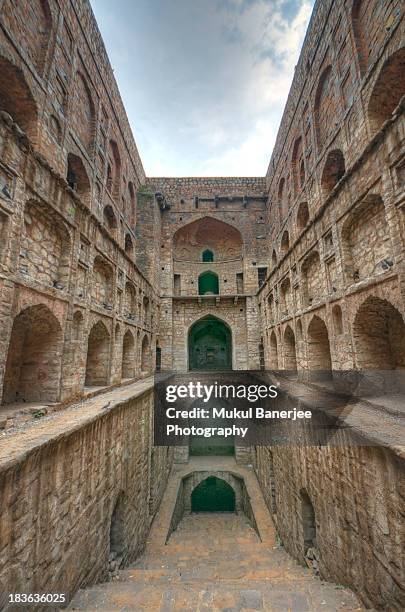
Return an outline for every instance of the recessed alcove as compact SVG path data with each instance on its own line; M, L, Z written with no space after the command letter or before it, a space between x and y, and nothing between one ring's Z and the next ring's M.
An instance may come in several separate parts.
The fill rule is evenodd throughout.
M176 530L185 515L212 512L213 516L218 513L235 513L245 516L260 538L248 491L243 477L227 470L205 470L203 471L194 471L184 476L180 481L176 499L166 540L168 542L172 533Z

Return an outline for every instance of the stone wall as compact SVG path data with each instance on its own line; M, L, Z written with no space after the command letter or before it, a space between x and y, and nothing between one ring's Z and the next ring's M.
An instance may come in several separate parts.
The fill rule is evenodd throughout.
M197 486L209 477L214 477L224 481L232 487L235 495L235 508L236 512L244 514L248 519L250 523L255 530L259 534L254 513L246 486L245 482L242 477L229 471L195 471L185 476L180 480L175 505L171 519L169 530L167 534L167 541L173 531L175 531L182 518L185 513L190 513L192 506L192 493Z
M281 385L288 407L313 411L313 419L292 425L287 421L277 423L276 444L255 446L252 454L254 467L267 505L270 511L280 539L286 550L302 564L306 564L324 579L352 588L368 607L387 610L403 610L405 603L404 585L405 571L403 551L403 520L402 515L405 462L401 447L394 448L393 438L402 439L398 420L381 414L377 416L379 425L375 427L376 407L368 411L362 403L353 404L345 417L348 428L326 429L328 407L333 405L333 394L323 391L320 396L316 391L283 381ZM334 432L327 440L324 436L325 431ZM316 444L321 431L323 443Z
M4 384L3 403L42 401L44 405L68 400L82 395L85 386L118 384L123 377L123 364L126 360L124 338L130 334L132 338L134 360L132 377L142 376L141 360L142 344L147 337L150 355L147 361L149 372L152 366L156 333L159 319L157 295L118 240L58 174L35 152L30 151L14 131L15 125L4 115L0 120L0 151L3 167L7 170L9 194L0 196L0 209L5 229L0 258L1 347L0 370L0 387ZM103 373L95 378L91 373L95 362L103 364ZM27 325L31 325L30 338L21 332ZM128 305L128 292L134 297Z
M190 326L200 318L209 315L219 318L231 327L233 334L234 355L233 368L238 369L258 367L258 346L259 342L257 312L254 296L259 285L259 269L267 267L267 257L265 215L265 181L261 178L243 178L152 178L147 180L152 190L163 193L168 207L162 213L160 260L160 285L162 296L161 310L160 343L162 350L162 362L165 369L187 370L187 336ZM201 299L199 295L199 277L207 271L218 274L219 298L206 297ZM213 262L204 262L202 256L204 249L212 250Z
M107 409L103 400L65 411L25 433L20 431L20 446L11 438L2 440L0 451L1 536L0 577L3 592L64 593L70 598L78 588L106 579L110 570L120 563L124 565L137 557L144 548L152 519L160 503L172 461L172 451L163 447L153 448L153 390L135 394L129 387L124 397L117 391L110 393Z
M0 0L0 235L0 392L2 403L15 404L15 415L29 410L20 404L39 402L52 411L50 404L65 403L88 392L84 387L118 385L123 379L140 377L152 371L159 315L155 258L150 266L143 266L142 252L151 245L150 240L137 239L137 193L146 179L97 25L88 2L60 3L55 0L14 3L8 0ZM159 216L159 209L153 198L147 209L154 219ZM154 230L154 240L160 234L158 225ZM127 297L129 291L134 296L129 306ZM12 426L13 418L1 422ZM140 217L146 214L140 205Z
M260 288L258 297L261 316L265 361L268 368L303 369L397 368L403 366L403 357L388 338L404 336L403 318L404 311L403 282L404 222L403 218L404 190L403 176L404 124L403 103L404 29L403 11L399 2L375 3L364 1L358 2L318 2L305 40L268 172L269 202L268 216L269 248L272 253L267 282ZM379 326L373 313L377 309L388 319L388 331ZM371 339L380 333L383 350ZM377 105L381 112L376 122ZM389 102L384 92L390 91Z

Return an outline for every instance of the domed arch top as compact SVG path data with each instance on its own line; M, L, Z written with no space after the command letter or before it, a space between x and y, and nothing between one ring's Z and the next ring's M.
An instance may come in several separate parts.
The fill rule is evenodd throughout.
M232 369L232 332L226 323L215 317L209 315L198 320L190 327L188 335L189 370L206 370L210 371L217 370L228 370Z
M234 260L242 258L243 252L243 241L241 233L236 228L229 224L214 218L207 216L192 222L184 226L177 230L173 237L173 256L176 261L213 261L215 253L215 262ZM211 252L213 256L212 259L202 259L202 254Z
M220 477L210 476L204 480L192 491L191 500L191 506L192 512L235 512L235 492L231 485Z

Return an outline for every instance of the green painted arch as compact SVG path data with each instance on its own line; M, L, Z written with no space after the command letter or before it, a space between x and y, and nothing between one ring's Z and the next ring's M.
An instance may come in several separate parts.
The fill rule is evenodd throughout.
M191 508L192 512L235 512L236 507L235 502L235 493L232 487L225 480L212 476L210 476L204 480L192 491L191 500Z
M198 280L198 294L201 295L210 294L219 295L219 282L218 275L214 272L210 271L206 271L199 275Z
M190 328L188 336L189 370L218 371L232 369L232 333L228 325L221 320L213 316L206 316L194 323Z
M205 249L202 254L202 261L205 262L213 262L214 260L214 253L213 251L209 249Z

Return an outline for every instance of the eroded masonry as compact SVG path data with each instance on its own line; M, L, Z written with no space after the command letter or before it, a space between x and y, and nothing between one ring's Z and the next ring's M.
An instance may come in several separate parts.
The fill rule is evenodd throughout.
M186 373L240 370L299 372L282 383L292 406L324 400L331 387L310 382L298 374L333 370L400 371L405 369L405 148L405 30L401 0L317 0L265 178L146 178L97 24L87 0L0 0L0 429L0 574L1 608L6 592L66 593L69 601L78 590L102 581L138 558L145 547L151 524L167 525L166 537L176 537L179 521L217 487L231 510L244 513L257 533L245 541L266 540L266 513L288 553L324 579L351 588L366 607L399 611L405 608L403 406L396 396L387 401L379 387L371 390L335 446L305 445L306 431L294 445L230 448L235 466L216 458L215 443L207 464L192 467L199 448L153 446L153 371ZM170 518L157 515L164 494L172 505ZM398 394L405 389L400 375L393 378ZM179 475L175 487L170 475L173 464ZM188 528L198 530L192 513Z

